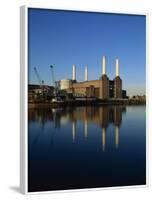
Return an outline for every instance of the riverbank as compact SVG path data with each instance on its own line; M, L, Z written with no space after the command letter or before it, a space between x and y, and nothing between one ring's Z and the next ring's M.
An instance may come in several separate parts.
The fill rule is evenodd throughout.
M46 102L32 103L28 103L28 108L44 108L53 107L51 108L57 107L74 106L88 106L93 105L91 106L106 105L142 105L146 104L146 101L139 100L133 99L120 99L114 100L116 99L104 100L99 100L89 99L91 100L85 99L81 100L81 99L79 100L69 100L62 102Z

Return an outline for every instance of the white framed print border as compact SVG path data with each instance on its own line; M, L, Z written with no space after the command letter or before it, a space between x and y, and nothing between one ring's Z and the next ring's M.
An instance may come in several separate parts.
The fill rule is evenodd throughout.
M109 187L92 188L78 189L70 189L54 191L31 192L28 192L28 9L32 8L43 9L47 9L65 11L92 12L112 14L117 14L140 15L145 15L146 17L146 75L147 77L148 57L148 53L147 49L148 39L148 13L144 13L138 12L140 13L131 12L125 11L127 12L117 12L109 10L95 9L92 10L88 9L82 9L72 8L72 9L60 7L38 7L34 5L28 6L22 6L20 9L20 184L21 192L24 194L31 194L48 193L74 191L81 191L111 189L128 188L143 187L147 187L148 185L148 136L148 128L147 130L148 124L148 110L149 102L146 102L146 184L144 185L123 186ZM148 96L148 82L146 78L146 96Z

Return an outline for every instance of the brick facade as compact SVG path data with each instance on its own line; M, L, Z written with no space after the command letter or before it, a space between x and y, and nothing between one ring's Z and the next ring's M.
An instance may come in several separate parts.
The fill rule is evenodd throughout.
M114 97L117 98L122 98L122 81L118 75L114 80Z
M100 79L99 80L95 80L80 82L74 82L69 90L70 91L76 96L89 97L95 97L101 99L118 98L122 98L122 79L121 81L120 77L116 77L113 81L109 80L109 79L106 74L102 75ZM112 86L113 84L113 88Z

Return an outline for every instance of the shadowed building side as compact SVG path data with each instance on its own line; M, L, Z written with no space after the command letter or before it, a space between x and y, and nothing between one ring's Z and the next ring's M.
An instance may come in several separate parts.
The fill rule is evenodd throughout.
M121 81L120 77L116 77L114 81L114 86L115 84L114 91L114 97L117 98L122 98L122 79Z
M116 76L114 80L114 97L117 98L122 98L122 81L119 75L119 59L116 59Z
M109 79L106 74L104 75L102 75L101 80L100 94L99 97L101 99L109 99Z

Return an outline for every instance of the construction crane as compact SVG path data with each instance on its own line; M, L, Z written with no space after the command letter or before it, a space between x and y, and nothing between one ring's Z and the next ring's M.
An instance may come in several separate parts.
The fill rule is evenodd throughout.
M56 86L55 83L55 78L54 74L53 65L50 65L51 72L53 85L55 87Z
M34 67L34 71L38 80L41 91L40 89L40 94L38 91L38 94L37 94L40 99L43 99L44 97L44 82L40 77L40 76L36 67ZM39 97L39 95L40 95L40 96Z
M50 65L51 73L52 79L54 90L55 97L56 96L58 96L58 89L55 79L54 73L54 69L53 65Z
M43 79L42 81L36 67L34 67L34 70L39 83L40 87L43 88L44 83Z
M56 80L55 82L54 69L53 65L50 65L52 80L54 88L54 96L55 98L51 101L57 102L61 102L62 101L60 95L59 94L59 90Z

